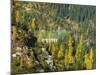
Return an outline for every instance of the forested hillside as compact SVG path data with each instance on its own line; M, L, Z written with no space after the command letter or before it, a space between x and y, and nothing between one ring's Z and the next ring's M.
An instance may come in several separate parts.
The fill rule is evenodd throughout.
M50 3L36 2L15 1L14 1L12 1L11 10L11 65L12 73L25 73L50 72L61 71L80 70L86 70L95 69L96 61L95 63L96 58L95 53L96 55L96 6L81 5L65 4Z

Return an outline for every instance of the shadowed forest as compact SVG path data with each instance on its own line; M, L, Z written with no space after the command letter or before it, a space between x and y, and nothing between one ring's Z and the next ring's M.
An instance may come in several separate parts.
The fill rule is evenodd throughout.
M65 71L84 70L88 70L95 69L96 67L96 6L81 5L65 4L49 3L37 2L33 2L17 1L13 0L11 4L11 73L14 74L32 73L51 72Z

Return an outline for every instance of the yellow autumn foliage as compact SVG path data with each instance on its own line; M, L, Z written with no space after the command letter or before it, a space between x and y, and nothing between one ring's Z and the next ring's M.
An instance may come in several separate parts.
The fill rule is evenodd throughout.
M29 58L28 63L29 64L25 67L30 68L34 67L33 66L33 64L32 60L33 62L32 58Z
M15 13L16 15L16 22L19 22L20 18L20 11L18 10L17 9Z
M72 54L73 54L73 50L72 43L73 42L71 37L70 36L68 43L68 49L66 51L65 60L65 64L72 64L74 62L74 58Z
M15 26L13 26L12 29L13 34L12 35L12 40L15 41L17 36L17 30Z
M75 58L76 64L81 64L82 60L82 56L83 50L82 52L83 42L83 35L81 34L79 42L77 46L76 51Z
M33 31L36 27L35 22L35 17L34 19L33 17L31 27Z
M61 59L59 58L64 58L64 51L62 43L60 46L60 49L58 53L58 58Z
M88 52L85 56L84 64L87 70L88 69L92 69L93 68L94 58L94 52L92 47L89 52L89 54Z
M48 33L48 38L50 39L52 36L52 32L50 30Z
M57 45L53 43L50 43L50 48L49 46L50 50L51 54L52 52L52 56L53 58L57 58L58 51L57 46Z

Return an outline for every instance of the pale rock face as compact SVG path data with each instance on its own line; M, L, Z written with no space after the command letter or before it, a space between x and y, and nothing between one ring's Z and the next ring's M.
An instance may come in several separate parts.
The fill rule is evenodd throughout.
M20 52L16 52L16 55L21 56L22 56L22 53Z
M44 48L42 48L43 53L45 51L47 50Z
M23 10L24 9L27 11L31 10L31 8L23 6Z
M35 63L39 64L38 60L37 62L36 60Z
M60 29L62 28L58 27L58 31L62 30Z
M16 54L12 54L12 57L15 58L16 58Z
M44 69L40 69L39 72L44 72Z
M21 52L17 52L13 54L12 53L12 57L16 58L18 56L22 56L22 53Z
M91 45L90 44L90 40L91 41L89 38L85 40L87 46Z
M17 46L16 51L21 51L22 50L19 46L18 48Z
M53 64L52 56L49 55L47 60L46 61L47 63L50 67L52 70Z
M45 56L48 58L49 53L48 52L46 49L47 48L42 48L42 50Z

